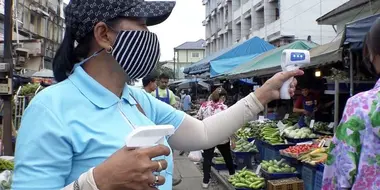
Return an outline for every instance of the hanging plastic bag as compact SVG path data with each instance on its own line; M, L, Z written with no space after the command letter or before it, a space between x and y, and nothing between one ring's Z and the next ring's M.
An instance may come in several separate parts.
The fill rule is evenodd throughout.
M6 170L0 173L0 190L9 190L11 189L12 179L12 171L8 170Z
M188 156L189 159L193 162L200 162L202 159L203 158L202 153L201 151L191 151Z

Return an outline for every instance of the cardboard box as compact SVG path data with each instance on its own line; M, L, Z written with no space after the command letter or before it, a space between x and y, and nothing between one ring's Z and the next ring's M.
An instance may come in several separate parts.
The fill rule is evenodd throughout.
M288 179L270 180L268 181L267 186L267 190L304 190L304 187L303 180L302 180L298 178L288 178Z

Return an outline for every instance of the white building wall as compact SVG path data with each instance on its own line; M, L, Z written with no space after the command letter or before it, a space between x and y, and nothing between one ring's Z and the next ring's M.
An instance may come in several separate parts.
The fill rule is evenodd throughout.
M285 35L295 35L295 39L307 39L307 36L310 35L313 41L317 43L322 44L328 43L335 38L337 34L331 26L322 26L317 24L316 19L320 17L334 9L342 4L341 1L332 1L310 0L303 1L299 3L296 3L292 1L285 0L281 0L280 5L280 24L281 33Z
M337 34L331 26L321 26L317 24L316 19L344 3L347 0L305 0L301 1L291 0L205 0L206 17L204 24L206 27L206 56L244 40L256 36L272 42L280 38L292 36L296 39L306 39L310 35L313 41L320 44L328 43L335 38Z

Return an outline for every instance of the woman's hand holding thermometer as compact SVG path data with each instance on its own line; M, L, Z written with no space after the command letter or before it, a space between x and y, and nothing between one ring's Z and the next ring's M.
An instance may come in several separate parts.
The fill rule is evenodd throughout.
M290 71L297 70L304 65L309 64L310 62L310 52L306 50L305 50L288 49L283 51L281 59L281 66L283 71ZM292 78L288 79L282 86L280 90L280 98L283 99L290 99L291 97L289 93L289 89L290 85L293 80L293 76Z

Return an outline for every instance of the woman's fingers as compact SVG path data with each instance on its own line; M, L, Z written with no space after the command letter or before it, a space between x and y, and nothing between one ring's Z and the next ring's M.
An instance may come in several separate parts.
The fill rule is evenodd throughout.
M160 186L164 184L165 184L166 179L164 179L166 178L160 175L155 175L152 173L148 173L150 174L146 174L149 175L148 184L149 186L154 187Z
M168 165L166 160L156 160L158 161L153 161L152 163L152 167L154 167L152 171L159 172L163 171L161 170L166 170Z
M291 97L295 95L296 88L297 84L297 80L294 78L291 84L290 83L289 93Z

